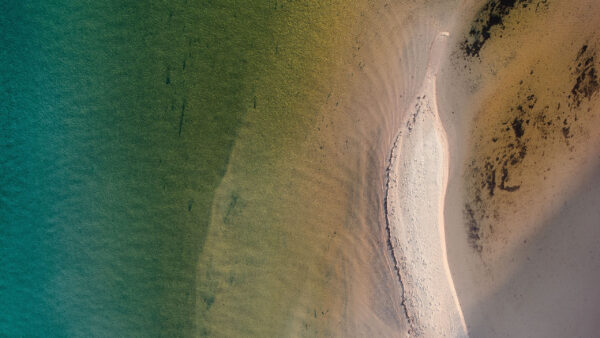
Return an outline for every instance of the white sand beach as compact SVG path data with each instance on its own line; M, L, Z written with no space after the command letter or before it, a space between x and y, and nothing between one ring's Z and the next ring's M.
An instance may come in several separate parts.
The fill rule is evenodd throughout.
M406 116L406 123L402 126L392 150L388 178L386 205L391 244L403 289L405 310L409 321L411 336L463 337L467 336L466 327L447 262L443 211L447 180L449 156L445 132L438 116L435 81L440 58L444 57L445 48L449 33L439 33L431 48L426 76L423 86Z

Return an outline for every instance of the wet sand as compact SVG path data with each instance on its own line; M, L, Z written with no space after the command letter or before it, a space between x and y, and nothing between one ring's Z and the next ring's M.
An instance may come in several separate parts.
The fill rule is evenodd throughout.
M597 18L600 12L597 2L581 1L562 3L547 1L519 2L513 7L502 9L500 24L486 27L492 6L481 4L461 13L462 31L457 30L448 66L443 68L438 77L438 95L440 115L448 136L451 159L445 212L449 261L456 288L470 335L483 337L514 336L554 337L573 336L593 336L599 329L596 318L598 313L599 254L596 204L598 193L598 92L595 77L599 30ZM481 39L481 31L489 32L489 38ZM483 18L475 24L473 18Z
M213 297L198 303L199 323L215 335L298 336L406 336L410 328L403 313L401 289L387 245L383 204L389 153L410 104L423 84L431 43L440 30L441 19L453 3L431 6L401 3L389 4L381 0L364 10L364 24L336 35L348 48L347 53L331 54L317 60L328 60L327 67L311 70L308 63L302 76L298 76L305 88L283 76L277 79L283 83L262 87L257 96L256 111L252 110L236 142L228 168L213 205L210 230L198 270L198 294ZM290 112L275 123L262 119L263 111ZM280 43L277 55L295 55L300 50ZM301 112L303 116L300 130L287 128ZM323 73L329 68L338 70L324 81ZM283 94L295 97L292 103L279 101ZM258 144L261 138L270 150L264 152ZM285 62L280 69L269 71L275 73L289 69ZM283 88L268 95L274 88Z
M337 30L328 43L341 51L329 54L326 47L301 62L296 59L307 41L279 45L273 50L287 60L264 71L277 79L267 85L257 79L252 106L237 139L226 174L213 202L207 245L201 255L197 273L199 301L198 324L214 335L353 336L483 336L588 333L596 329L591 319L599 295L591 286L598 282L593 208L596 185L586 185L585 180L596 183L598 132L594 132L596 94L588 95L589 80L569 97L578 78L590 71L582 65L595 56L594 31L582 37L580 33L597 12L597 4L583 1L572 7L539 1L519 2L518 8L502 9L503 24L489 27L474 22L478 16L491 16L485 1L434 1L421 4L375 2L354 11L341 4L332 11ZM442 31L451 31L445 52L440 53L437 78L427 72L433 42ZM567 17L564 27L550 35L548 26ZM566 281L582 286L580 291L559 284ZM573 44L568 53L555 53L565 44ZM283 40L292 32L283 30L274 35ZM273 121L262 118L267 113L279 117ZM555 300L566 306L550 306ZM297 76L289 69L301 69ZM573 184L573 172L580 180Z
M466 2L459 12L456 28L441 66L435 92L443 128L438 129L421 114L403 126L393 151L388 192L391 243L404 291L404 302L410 326L409 335L459 336L465 334L452 331L452 314L462 309L467 332L476 337L519 336L553 337L572 336L593 336L599 329L594 317L598 314L600 251L597 223L598 179L600 132L594 129L598 122L597 54L600 30L597 22L600 6L591 0L560 4L547 1L499 2ZM436 226L446 230L445 241L432 236L433 210L440 208L433 197L443 184L434 180L441 164L435 161L434 139L443 135L447 131L449 174L442 219ZM443 284L432 266L443 263L442 255L433 250L445 242L447 246L451 281ZM456 290L457 302L443 301ZM429 308L427 297L438 301L434 308ZM416 101L417 112L428 104ZM443 289L446 298L435 293Z

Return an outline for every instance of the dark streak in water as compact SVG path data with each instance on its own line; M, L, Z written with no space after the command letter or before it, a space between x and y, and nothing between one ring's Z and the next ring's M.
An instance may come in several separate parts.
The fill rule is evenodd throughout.
M178 135L181 136L183 122L186 105L186 103L185 98L184 100L181 107L181 113L180 117L179 126Z

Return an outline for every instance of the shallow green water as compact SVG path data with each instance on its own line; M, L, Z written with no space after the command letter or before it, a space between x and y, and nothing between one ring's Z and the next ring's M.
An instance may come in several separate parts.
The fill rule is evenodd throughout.
M1 133L0 247L0 335L130 335L188 335L194 331L195 265L203 246L214 190L223 176L236 133L246 110L253 106L251 89L244 86L261 56L259 46L271 43L266 27L274 8L264 1L207 1L201 2L175 1L127 2L111 1L5 1L0 16L1 61L0 108Z
M389 335L403 329L399 289L386 257L381 211L386 148L395 130L398 95L407 85L403 76L381 78L382 71L373 61L364 72L363 37L370 36L396 59L404 43L364 33L368 15L390 27L402 23L384 3L333 1L207 1L196 3L181 0L142 3L54 1L5 4L0 19L2 45L0 115L2 130L0 154L0 335L65 336L274 336ZM369 86L383 99L375 104L365 104Z

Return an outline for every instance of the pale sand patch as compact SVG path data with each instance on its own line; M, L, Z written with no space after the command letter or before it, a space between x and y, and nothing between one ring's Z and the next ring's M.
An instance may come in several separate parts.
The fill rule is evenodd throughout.
M445 336L454 337L467 336L466 327L447 262L443 211L448 172L448 161L449 157L446 137L437 112L435 78L439 61L444 53L448 33L440 33L431 48L428 66L423 86L411 107L405 124L401 128L391 154L386 204L390 240L399 278L403 287L405 312L410 324L410 336Z

